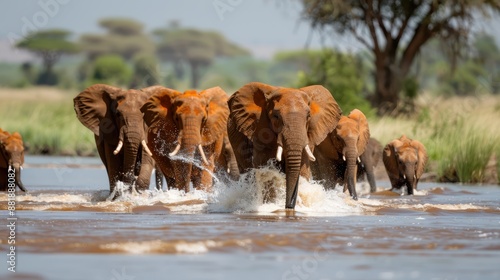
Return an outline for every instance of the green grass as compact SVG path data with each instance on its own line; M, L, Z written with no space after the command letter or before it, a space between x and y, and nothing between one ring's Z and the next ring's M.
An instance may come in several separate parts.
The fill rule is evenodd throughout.
M16 91L9 94L3 90L0 93L0 128L12 132L16 131L20 133L27 148L27 153L32 154L86 155L95 155L96 151L93 133L83 126L77 119L73 107L72 99L73 97L72 93L67 93L57 92L57 96L51 89L47 94L44 93L30 98L30 94L35 95L36 90L31 93L22 93L18 95Z

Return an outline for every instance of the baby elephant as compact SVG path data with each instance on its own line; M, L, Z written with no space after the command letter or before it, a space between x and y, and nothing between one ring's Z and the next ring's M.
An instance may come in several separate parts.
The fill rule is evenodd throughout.
M423 144L419 141L408 138L403 134L399 139L395 139L386 145L383 152L383 161L392 185L392 189L399 189L406 184L408 194L412 195L417 186L418 182L424 171L428 158L426 150Z

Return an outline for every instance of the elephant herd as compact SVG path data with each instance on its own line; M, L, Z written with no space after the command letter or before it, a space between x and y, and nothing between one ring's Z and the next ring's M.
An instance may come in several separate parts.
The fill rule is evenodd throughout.
M107 171L110 188L109 200L117 198L123 190L118 189L118 182L123 182L130 192L141 192L149 187L152 170L156 168L156 188L161 189L164 175L168 187L188 191L190 187L210 191L214 174L227 173L232 180L253 168L258 168L273 163L286 175L286 190L285 209L295 209L300 177L323 181L326 187L334 188L336 184L343 185L353 199L357 200L356 181L366 173L371 192L376 191L374 167L382 156L393 190L406 186L408 194L412 194L425 167L427 156L424 146L419 142L403 136L388 143L383 150L381 144L370 136L368 122L364 114L356 109L345 116L330 92L322 86L316 85L296 89L273 86L253 81L245 85L230 96L218 86L200 91L190 90L183 92L161 86L127 90L100 83L89 87L74 97L74 108L79 121L93 132L99 155ZM2 147L1 172L6 166L19 164L8 160L10 152ZM9 141L0 138L1 145L9 148ZM18 180L20 189L25 189Z

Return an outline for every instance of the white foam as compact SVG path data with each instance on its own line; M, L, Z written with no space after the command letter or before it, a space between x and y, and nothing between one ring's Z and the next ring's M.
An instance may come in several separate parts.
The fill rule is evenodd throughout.
M285 175L272 166L268 166L263 168L252 170L247 173L242 175L239 181L226 185L221 184L215 185L215 191L209 200L208 210L211 212L226 212L245 213L249 212L264 213L271 213L274 211L284 209L285 201L285 190L286 182ZM299 181L299 191L295 210L306 214L315 215L330 215L359 213L363 211L360 204L354 201L349 197L336 190L331 190L325 191L324 187L318 182L312 181L308 181L301 177ZM268 200L264 204L264 197Z

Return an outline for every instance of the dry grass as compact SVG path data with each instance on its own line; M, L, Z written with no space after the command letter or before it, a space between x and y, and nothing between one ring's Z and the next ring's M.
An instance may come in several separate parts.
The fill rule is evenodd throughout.
M471 183L483 182L487 176L486 171L489 160L500 151L499 143L500 137L500 96L486 96L461 98L457 97L447 98L433 97L429 95L423 95L418 101L420 112L416 117L410 119L406 118L393 118L385 117L370 121L370 128L372 136L378 139L384 144L404 134L411 138L419 140L426 146L431 162L429 166L433 166L435 170L430 170L436 173L441 180L448 181L457 181ZM500 172L500 164L497 164L497 172Z

